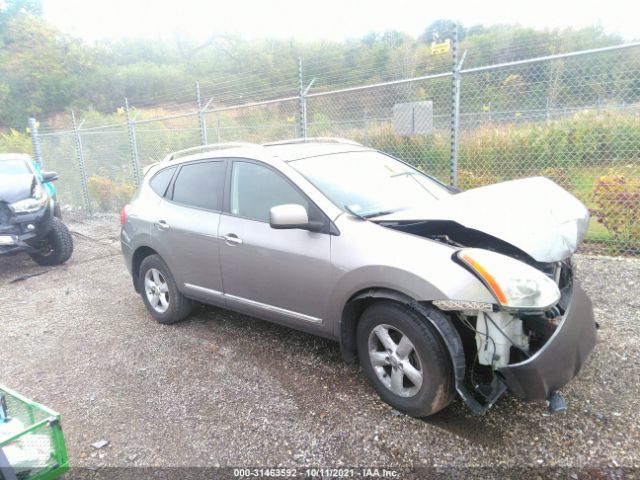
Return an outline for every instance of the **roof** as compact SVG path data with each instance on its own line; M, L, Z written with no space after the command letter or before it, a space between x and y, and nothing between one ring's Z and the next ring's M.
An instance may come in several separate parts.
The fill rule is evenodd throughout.
M314 142L312 143L282 144L274 145L265 145L264 148L271 156L287 162L298 160L305 158L357 151L366 151L371 149L362 145L352 144L342 144L332 143Z
M357 151L368 151L373 150L352 141L336 138L328 138L314 139L310 138L306 140L297 139L265 144L258 144L234 142L197 146L175 152L168 155L162 160L161 164L172 163L181 163L189 161L225 157L236 157L251 158L268 162L276 162L280 161L289 162L305 158Z

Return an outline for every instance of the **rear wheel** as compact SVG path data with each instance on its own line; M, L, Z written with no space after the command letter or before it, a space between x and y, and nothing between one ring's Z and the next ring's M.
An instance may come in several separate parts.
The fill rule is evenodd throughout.
M159 323L170 324L183 320L190 314L193 308L193 302L180 293L173 277L167 265L159 255L153 255L146 257L141 263L138 281L138 287L146 307L151 314Z
M71 234L65 224L58 217L52 217L51 229L43 239L38 252L29 254L33 260L40 265L45 266L52 266L61 264L67 261L71 257L73 250L73 240Z
M433 414L447 406L452 400L454 395L452 366L445 345L437 332L422 315L409 307L391 302L379 302L367 308L360 319L357 330L357 344L360 363L371 383L381 398L397 410L415 417L423 417Z

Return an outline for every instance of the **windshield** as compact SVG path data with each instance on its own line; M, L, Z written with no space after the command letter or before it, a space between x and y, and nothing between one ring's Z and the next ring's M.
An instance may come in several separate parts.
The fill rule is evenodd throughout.
M0 175L18 175L33 174L29 168L25 162L21 159L11 159L7 160L0 160Z
M379 152L349 152L302 159L290 162L291 166L304 176L340 208L363 217L372 217L434 202L451 194L446 187L430 177L411 167L393 158Z

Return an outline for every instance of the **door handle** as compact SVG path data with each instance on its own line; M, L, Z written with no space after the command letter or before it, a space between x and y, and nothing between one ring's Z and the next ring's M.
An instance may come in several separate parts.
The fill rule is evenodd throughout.
M170 228L166 221L162 220L161 220L153 224L158 229L162 230L166 230Z
M236 236L238 235L232 234L227 234L229 235L225 235L218 237L223 240L224 240L226 244L232 246L241 245L244 241Z

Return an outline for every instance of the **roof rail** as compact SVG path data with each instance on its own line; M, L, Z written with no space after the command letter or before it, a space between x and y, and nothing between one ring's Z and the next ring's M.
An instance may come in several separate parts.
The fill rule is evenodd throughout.
M360 146L364 146L359 143L352 140L336 137L308 137L306 138L298 138L280 141L266 143L262 146L272 146L292 144L296 144L312 142L333 143Z
M149 171L152 168L162 162L154 162L142 168L143 176L146 176Z
M220 143L201 145L173 152L168 155L161 161L166 162L174 160L180 157L186 156L193 153L201 153L237 147L251 147L262 146L258 144L245 142L226 142L224 143Z

